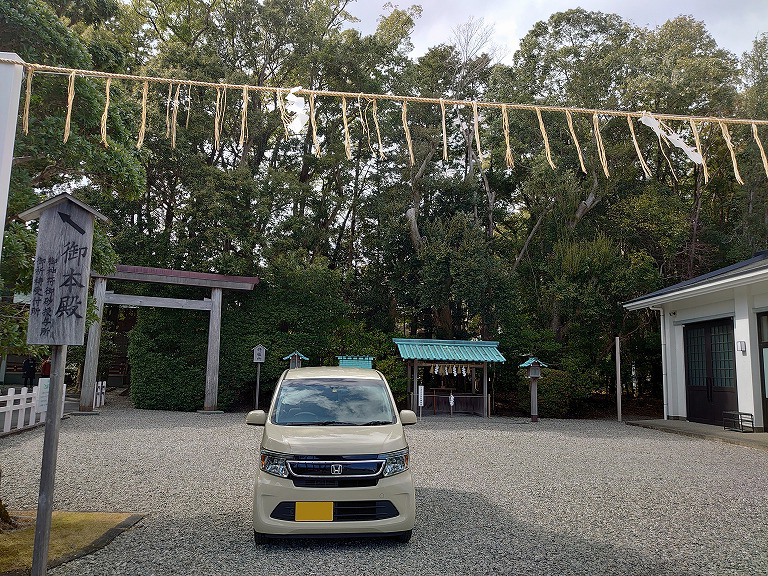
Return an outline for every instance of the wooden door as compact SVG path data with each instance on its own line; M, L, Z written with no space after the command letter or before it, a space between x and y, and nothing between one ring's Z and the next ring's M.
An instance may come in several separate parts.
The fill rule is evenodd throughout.
M738 405L736 383L733 323L731 319L685 325L684 330L686 373L686 390L688 421L722 425L722 411L737 410Z

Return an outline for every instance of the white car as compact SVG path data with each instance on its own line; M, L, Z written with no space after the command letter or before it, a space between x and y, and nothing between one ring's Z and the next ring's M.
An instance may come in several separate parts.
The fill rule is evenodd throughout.
M278 381L268 414L258 409L249 413L245 422L250 425L265 426L260 451L260 464L255 483L253 505L253 526L256 543L263 543L270 537L326 535L387 535L406 543L410 539L415 520L415 491L409 463L409 449L402 425L416 424L416 414L408 410L397 412L392 394L384 376L377 370L340 367L286 369Z

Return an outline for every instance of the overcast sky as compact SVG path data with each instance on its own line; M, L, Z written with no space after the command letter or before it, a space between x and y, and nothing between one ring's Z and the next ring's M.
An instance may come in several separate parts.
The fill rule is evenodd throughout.
M768 0L527 0L397 0L392 2L402 8L415 4L421 5L423 9L412 36L415 57L422 54L430 47L450 40L452 27L467 21L471 17L484 18L485 22L495 24L495 42L508 50L505 62L509 62L520 41L536 21L545 20L553 13L577 7L592 11L616 13L634 24L653 28L681 14L688 15L705 22L707 28L720 46L739 55L751 49L752 42L759 33L768 32ZM365 33L373 32L385 2L380 0L355 0L347 10L361 21L355 26Z

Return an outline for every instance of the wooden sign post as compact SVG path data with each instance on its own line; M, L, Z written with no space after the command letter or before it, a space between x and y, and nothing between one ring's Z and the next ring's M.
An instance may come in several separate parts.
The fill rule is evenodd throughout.
M65 193L52 198L36 207L19 214L20 219L27 221L39 218L38 234L27 337L27 344L51 346L51 382L48 398L48 413L52 416L46 419L40 485L35 530L32 576L41 576L47 573L47 565L61 409L67 345L83 345L91 260L93 230L95 218L106 219L103 215Z
M254 360L253 358L254 363L257 363L257 379L256 383L255 404L255 410L258 409L260 388L260 369L261 365L265 360L266 348L260 344L253 348Z

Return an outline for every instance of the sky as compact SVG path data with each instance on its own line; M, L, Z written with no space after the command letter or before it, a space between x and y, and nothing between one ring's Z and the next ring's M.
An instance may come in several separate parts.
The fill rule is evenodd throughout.
M493 24L495 31L493 43L501 47L506 55L502 60L509 64L522 38L538 20L546 20L553 13L579 7L591 11L615 13L636 25L654 28L679 15L689 15L704 22L719 46L739 55L751 49L752 42L761 32L768 32L768 0L532 0L394 0L393 4L405 8L413 4L420 4L423 10L421 18L417 20L412 37L414 56L421 56L429 47L448 42L454 26L467 22L471 16L484 19L486 24ZM348 8L348 12L360 20L355 27L368 34L374 31L385 2L381 0L355 0Z

